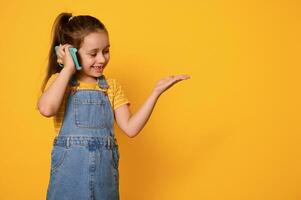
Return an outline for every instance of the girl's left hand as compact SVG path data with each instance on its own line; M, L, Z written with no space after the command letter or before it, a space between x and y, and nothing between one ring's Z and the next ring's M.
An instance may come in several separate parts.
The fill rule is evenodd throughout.
M154 89L154 91L158 93L159 95L168 89L176 83L183 80L189 79L191 77L188 75L176 75L174 76L169 76L158 81Z

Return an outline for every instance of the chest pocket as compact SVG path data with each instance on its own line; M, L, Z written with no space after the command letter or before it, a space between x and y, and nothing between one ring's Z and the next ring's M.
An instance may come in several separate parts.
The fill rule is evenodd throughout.
M106 128L107 125L109 125L109 112L107 102L102 99L88 98L82 98L84 97L79 98L75 97L74 99L75 119L75 123L77 127L95 129Z

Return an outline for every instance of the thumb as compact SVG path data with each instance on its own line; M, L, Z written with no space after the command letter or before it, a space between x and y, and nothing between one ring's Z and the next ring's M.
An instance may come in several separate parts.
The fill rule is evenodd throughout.
M69 48L73 47L70 45L66 45L64 49L64 50L66 54L66 55L71 56L70 51L69 53Z

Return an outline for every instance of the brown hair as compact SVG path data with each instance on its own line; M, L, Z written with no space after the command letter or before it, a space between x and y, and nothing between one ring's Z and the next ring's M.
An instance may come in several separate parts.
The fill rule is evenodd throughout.
M78 49L80 48L85 36L93 32L102 31L108 32L104 24L94 17L88 15L84 15L72 16L72 13L63 12L57 16L55 20L51 31L52 33L51 38L52 36L52 41L49 52L48 64L45 77L41 86L41 90L43 93L47 83L51 75L61 71L63 69L58 65L54 47L60 44L65 44L67 43Z

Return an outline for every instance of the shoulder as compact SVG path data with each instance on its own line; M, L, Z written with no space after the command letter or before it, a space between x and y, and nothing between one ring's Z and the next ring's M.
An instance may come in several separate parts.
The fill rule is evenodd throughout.
M59 74L60 73L55 73L51 75L47 81L47 83L45 89L45 90L55 81Z
M44 91L49 88L49 86L53 84L53 83L57 78L59 74L58 72L53 74L52 74L48 80L46 85ZM67 85L66 90L67 94L68 93L70 88L69 85Z
M109 84L113 85L119 84L119 81L115 78L108 78L106 79L109 85L111 85Z
M121 86L119 81L115 78L107 78L107 80L106 78L107 82L111 89L115 90L119 88Z
M107 83L110 85L114 85L116 80L115 78L106 78Z
M109 91L108 89L109 97L111 97L112 101L113 110L115 110L121 106L125 104L130 104L130 102L126 96L124 91L121 85L120 81L114 78L108 78L106 79L109 86Z
M58 77L59 73L58 72L51 75L49 80L52 79L56 79Z
M59 73L55 73L53 74L52 74L48 80L48 83L50 83L54 82L57 77L58 77Z

